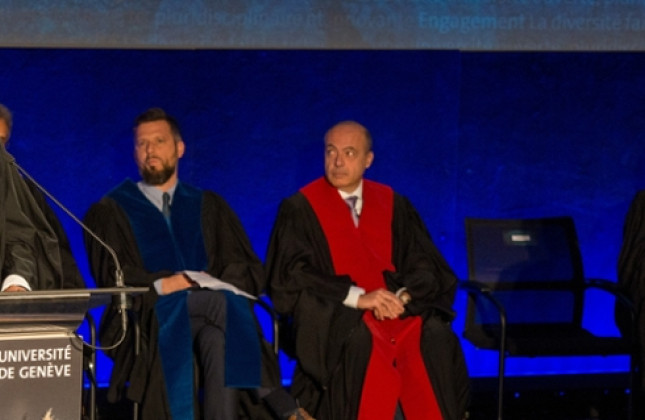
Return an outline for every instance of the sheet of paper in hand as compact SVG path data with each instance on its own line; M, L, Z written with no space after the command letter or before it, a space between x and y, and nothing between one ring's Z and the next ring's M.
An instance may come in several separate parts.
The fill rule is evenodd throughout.
M235 286L231 284L218 279L212 276L205 272L193 271L184 271L184 275L185 274L193 281L203 288L208 288L214 290L226 290L245 297L249 299L256 300L256 297L248 293L241 290Z

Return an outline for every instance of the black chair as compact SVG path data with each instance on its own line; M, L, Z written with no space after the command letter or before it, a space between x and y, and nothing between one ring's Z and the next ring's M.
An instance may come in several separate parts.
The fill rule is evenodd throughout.
M503 419L505 358L511 356L539 357L544 356L630 355L630 384L634 386L636 363L634 348L629 338L596 336L582 326L585 290L589 288L601 289L611 294L633 314L633 304L617 290L616 284L605 280L585 279L574 223L571 217L555 217L534 219L466 219L466 229L469 281L460 284L467 291L468 299L464 337L478 348L498 350L499 354L498 393L498 419ZM612 313L612 306L605 309L608 316ZM631 397L628 410L631 415Z

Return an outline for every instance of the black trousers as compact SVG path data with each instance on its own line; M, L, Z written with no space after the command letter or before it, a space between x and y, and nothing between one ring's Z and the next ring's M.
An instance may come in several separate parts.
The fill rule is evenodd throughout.
M192 291L188 294L187 304L195 353L200 367L201 384L203 388L203 400L202 419L207 420L232 420L238 418L238 409L239 397L241 390L225 387L225 349L226 317L227 312L225 295L219 292L201 289ZM270 411L279 419L286 418L297 409L297 403L282 387L274 388L261 387L253 390L243 390L252 394L256 400L264 400Z
M201 369L200 374L203 391L203 420L229 420L237 418L238 396L238 389L225 387L225 343L226 321L226 297L221 293L215 291L197 290L188 294L187 303L195 352Z

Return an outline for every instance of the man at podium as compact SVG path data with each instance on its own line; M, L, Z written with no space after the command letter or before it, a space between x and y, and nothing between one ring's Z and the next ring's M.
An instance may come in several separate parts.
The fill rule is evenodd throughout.
M4 148L4 139L8 138L9 127L5 119L0 119L0 136L3 140L0 146L0 201L2 205L0 209L0 241L1 281L0 291L21 291L48 288L62 281L62 271L58 243L53 232L35 203L33 197L15 168L11 163L13 159Z
M84 282L75 262L67 237L60 222L42 194L33 183L23 179L12 164L14 158L6 152L5 147L10 138L13 120L10 110L0 103L0 142L1 146L0 191L2 206L0 210L0 259L2 266L0 291L25 291L47 289L76 288L85 288Z
M84 298L45 298L35 293L1 293L0 312L0 347L5 354L22 355L4 360L0 369L0 403L3 418L79 418L81 414L82 376L82 345L79 338L71 331L81 322L87 303ZM60 247L57 235L47 219L47 211L53 213L42 196L42 206L19 173L13 157L5 151L5 145L9 138L12 120L10 111L0 103L0 292L14 292L59 289L65 285L74 288L72 280L65 284ZM40 354L56 355L50 358L39 358ZM78 271L72 258L73 268Z

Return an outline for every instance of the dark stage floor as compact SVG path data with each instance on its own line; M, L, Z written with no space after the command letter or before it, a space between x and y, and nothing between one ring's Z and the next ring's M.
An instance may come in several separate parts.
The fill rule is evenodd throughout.
M628 381L627 374L599 374L597 375L564 375L535 377L507 378L506 385L507 393L504 416L505 420L627 420L628 395L626 388ZM497 404L497 379L475 378L472 384L472 399L470 420L495 420ZM102 420L131 419L131 405L126 403L110 404L105 401L105 389L99 389L97 397L98 414L97 419Z
M505 388L504 420L628 420L629 393L628 388L628 374L598 374L596 375L560 375L535 377L507 378ZM493 420L497 418L497 383L496 379L474 379L472 385L471 420Z

